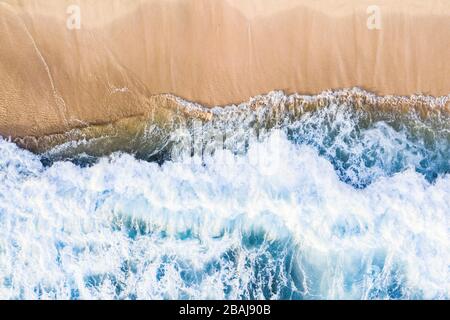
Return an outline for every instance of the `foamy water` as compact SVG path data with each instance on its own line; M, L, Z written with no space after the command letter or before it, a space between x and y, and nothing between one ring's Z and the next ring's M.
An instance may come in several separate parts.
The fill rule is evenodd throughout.
M405 116L365 114L346 106L331 105L319 111L309 113L263 130L251 125L257 116L249 111L238 119L227 116L198 128L182 127L170 133L166 160L159 163L142 160L142 156L118 152L81 165L79 161L62 160L47 165L51 152L43 156L31 154L4 140L0 143L0 298L51 299L154 299L202 298L215 299L445 299L450 297L450 126L447 118L421 120L414 114ZM229 129L224 139L191 139L199 132L224 132L224 125Z

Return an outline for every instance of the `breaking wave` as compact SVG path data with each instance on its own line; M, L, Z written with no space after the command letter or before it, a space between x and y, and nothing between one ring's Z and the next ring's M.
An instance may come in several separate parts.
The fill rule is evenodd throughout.
M448 299L450 295L450 175L450 123L448 114L437 112L423 116L415 109L405 112L358 107L353 102L329 101L319 108L291 107L282 93L272 93L252 103L208 111L209 119L180 117L167 125L147 123L141 131L126 138L117 135L67 142L38 154L28 152L5 140L0 141L0 297L8 299L156 299Z

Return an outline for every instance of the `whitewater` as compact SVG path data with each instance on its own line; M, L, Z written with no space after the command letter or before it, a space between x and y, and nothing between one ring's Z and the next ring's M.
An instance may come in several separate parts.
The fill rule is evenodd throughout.
M321 109L282 121L273 126L255 131L256 111L245 109L244 115L230 119L239 107L230 108L222 120L201 125L200 129L210 135L197 143L195 127L181 127L170 132L160 151L171 154L153 162L144 156L120 151L97 157L81 152L76 157L61 157L61 150L74 147L57 148L44 154L34 154L18 147L8 140L0 140L0 298L5 299L449 299L450 292L450 123L447 115L422 120L417 114L375 114L346 105L331 104ZM223 131L223 125L228 127L227 136L210 140L211 132Z

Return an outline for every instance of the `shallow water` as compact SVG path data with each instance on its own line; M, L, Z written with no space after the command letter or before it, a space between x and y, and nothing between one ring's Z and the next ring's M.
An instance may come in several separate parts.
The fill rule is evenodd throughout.
M32 154L7 141L0 142L0 298L79 299L95 298L142 299L157 298L266 299L448 299L450 295L450 124L448 116L442 114L424 119L415 113L369 112L344 104L331 104L320 109L294 116L290 114L271 114L270 105L255 111L242 105L215 111L215 119L207 123L188 121L163 129L149 126L148 131L120 152L96 154L99 145L108 146L110 138L66 144L40 155ZM142 143L155 138L155 129L159 133L157 143Z

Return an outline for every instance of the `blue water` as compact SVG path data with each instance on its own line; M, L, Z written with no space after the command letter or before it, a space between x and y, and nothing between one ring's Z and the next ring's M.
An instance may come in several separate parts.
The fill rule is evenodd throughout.
M102 155L90 154L91 148L67 156L68 147L56 149L36 156L3 139L0 143L0 299L153 299L439 299L448 299L450 295L450 175L450 123L447 115L431 116L425 119L414 113L372 113L347 105L328 105L318 111L307 112L297 117L279 116L267 126L268 115L245 109L239 118L236 107L226 110L212 122L187 125L170 131L157 152L141 149Z

